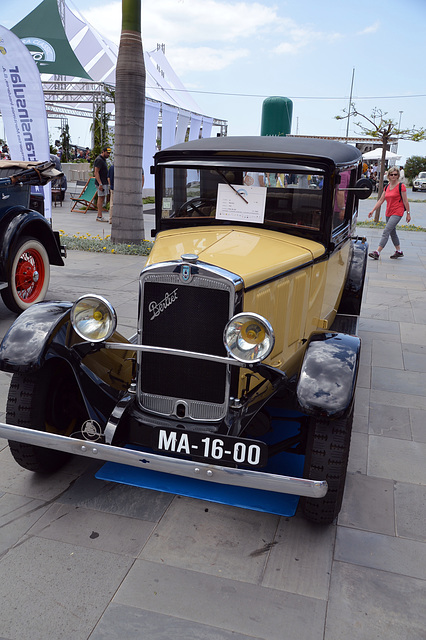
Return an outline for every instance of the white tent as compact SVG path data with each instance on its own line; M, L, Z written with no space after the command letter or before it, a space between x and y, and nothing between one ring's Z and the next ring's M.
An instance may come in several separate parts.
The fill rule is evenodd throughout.
M362 154L363 159L368 160L380 160L382 156L382 148L378 148L374 149L366 153ZM397 154L390 151L386 151L386 154L385 159L388 160L392 160L392 159L396 160L401 158L401 156Z
M87 109L88 103L79 102L78 97L86 91L99 92L90 99L92 103L99 104L106 85L114 87L118 47L104 37L86 21L72 4L72 0L44 0L11 30L24 42L32 54L44 81L45 96L51 92L54 97L55 109L63 108L65 114L67 105L71 102L74 108L81 109L89 118L92 114ZM144 156L145 186L150 187L153 180L149 170L156 147L160 128L162 148L184 141L188 134L190 139L201 137L210 137L213 125L226 126L225 122L204 114L171 67L165 55L164 46L158 46L154 52L144 52L146 76L145 126L144 131ZM107 111L113 109L113 104L106 104ZM77 96L70 101L70 96Z

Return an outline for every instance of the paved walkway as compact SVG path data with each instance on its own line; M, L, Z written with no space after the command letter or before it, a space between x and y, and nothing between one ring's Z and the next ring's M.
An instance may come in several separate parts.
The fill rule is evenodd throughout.
M65 200L62 204L58 203L52 206L52 225L54 230L59 230L64 231L67 235L84 234L90 233L93 237L98 235L103 238L111 234L111 226L108 222L109 218L109 211L104 211L103 215L106 222L96 222L97 210L90 210L85 213L76 209L71 213L73 203L70 199L70 194L77 191L71 188L66 193ZM153 204L144 205L145 239L152 240L150 232L154 225Z
M337 524L324 528L314 527L298 516L290 519L95 480L96 463L78 458L52 477L39 477L18 467L4 442L0 440L0 638L10 640L107 640L121 638L128 640L262 640L418 640L426 638L426 330L426 233L401 232L405 258L397 261L390 260L388 247L379 261L370 261L359 333L362 338L362 363L358 382L354 429L344 503ZM70 252L65 268L53 267L49 299L74 299L83 292L95 291L109 297L118 310L122 332L132 334L137 316L137 278L144 261L138 257ZM54 227L68 231L74 217L63 209L54 213ZM94 214L75 214L83 233L98 229ZM4 411L10 375L0 374L0 419L4 419ZM0 337L15 318L0 304ZM381 232L364 228L374 247Z

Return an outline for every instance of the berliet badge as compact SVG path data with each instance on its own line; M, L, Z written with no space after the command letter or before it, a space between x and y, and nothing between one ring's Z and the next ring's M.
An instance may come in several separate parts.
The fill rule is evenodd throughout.
M148 308L152 315L150 319L151 320L155 319L158 316L169 306L178 299L177 288L175 288L171 293L167 292L164 297L160 302L153 301L149 302Z
M188 282L190 280L191 274L190 266L188 265L183 265L182 268L182 279L184 282Z

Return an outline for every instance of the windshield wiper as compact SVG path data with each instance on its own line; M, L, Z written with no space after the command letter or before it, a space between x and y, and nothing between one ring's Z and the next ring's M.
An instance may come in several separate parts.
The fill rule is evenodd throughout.
M216 173L222 177L223 179L239 197L247 204L248 204L248 200L236 189L235 188L222 172L217 169L215 169Z

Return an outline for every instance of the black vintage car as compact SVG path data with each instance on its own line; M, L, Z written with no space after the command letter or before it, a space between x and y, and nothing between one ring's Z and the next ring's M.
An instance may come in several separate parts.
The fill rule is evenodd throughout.
M42 214L44 209L42 196L34 196L35 204L32 208L31 185L44 185L53 180L60 179L63 174L55 170L55 162L17 162L3 159L0 163L0 288L3 301L12 312L19 313L35 303L43 300L49 285L51 264L62 266L65 248L60 245L59 234L52 231L52 227Z
M7 405L7 425L0 425L0 436L8 438L12 455L21 466L36 472L55 471L73 454L109 461L98 477L288 515L294 513L298 504L307 518L318 523L331 523L340 511L348 460L360 347L356 331L362 296L368 248L364 238L355 237L358 199L371 194L371 183L361 178L361 154L356 148L336 142L278 137L231 137L192 141L161 151L155 157L156 241L139 281L139 317L134 337L128 341L116 332L117 316L107 299L90 293L73 302L43 302L25 311L11 327L0 347L0 369L13 373Z

